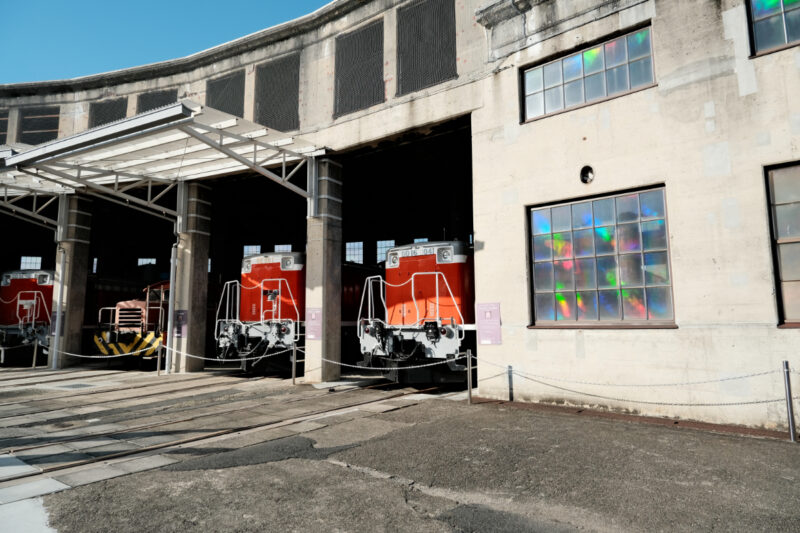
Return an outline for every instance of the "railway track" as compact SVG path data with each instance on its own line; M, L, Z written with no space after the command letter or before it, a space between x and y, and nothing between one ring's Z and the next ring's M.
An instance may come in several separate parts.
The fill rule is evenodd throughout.
M217 430L207 430L200 434L176 439L131 450L39 468L40 472L29 472L10 477L0 482L0 488L34 480L54 477L53 474L64 474L76 472L82 469L89 468L101 463L110 465L127 460L153 455L157 452L164 452L178 449L189 444L195 445L213 442L227 436L244 434L283 427L347 412L357 408L407 396L413 394L436 392L439 387L432 387L427 389L402 390L375 398L354 401L321 409L314 409L302 414L287 416L267 422L235 425L229 428ZM83 435L79 438L59 441L59 443L77 442L89 438L121 436L136 429L126 427L124 430L93 435ZM310 395L282 403L291 403L328 397L332 394L343 394L358 390L354 388L321 395ZM49 443L25 448L13 448L7 451L19 451L52 445L55 441ZM185 418L182 422L192 422L209 415ZM227 412L214 413L214 417L243 410L235 409ZM171 421L163 424L155 424L147 427L156 427L179 422ZM393 385L387 382L386 386Z

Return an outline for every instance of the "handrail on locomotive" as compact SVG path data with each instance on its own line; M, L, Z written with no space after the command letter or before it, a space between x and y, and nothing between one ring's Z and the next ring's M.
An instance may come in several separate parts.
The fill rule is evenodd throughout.
M261 280L259 285L244 287L239 280L231 280L224 284L216 314L214 333L214 337L217 342L220 336L229 325L234 324L241 327L245 324L240 320L241 290L260 290L262 295L267 294L266 300L272 304L270 308L265 309L264 298L260 298L259 326L264 327L273 322L284 322L290 324L294 333L293 338L294 342L298 342L300 337L300 330L293 325L300 324L299 320L282 318L282 304L281 291L284 285L295 312L295 317L301 317L288 280L284 278L269 278ZM268 283L278 283L278 289L267 288ZM225 317L220 319L220 314L223 309L224 302Z

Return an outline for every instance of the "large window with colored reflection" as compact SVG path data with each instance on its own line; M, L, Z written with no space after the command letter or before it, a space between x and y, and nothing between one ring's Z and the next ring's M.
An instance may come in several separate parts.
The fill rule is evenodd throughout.
M800 42L800 0L749 0L754 46L756 52L768 51L788 44Z
M768 180L772 225L772 235L777 264L776 270L779 293L779 302L783 323L800 324L800 165L796 165L768 171Z
M530 209L530 216L535 323L632 323L673 322L673 310L664 189L655 189L565 204Z
M644 28L564 58L524 71L523 76L525 120L529 120L650 86L654 81L650 28Z

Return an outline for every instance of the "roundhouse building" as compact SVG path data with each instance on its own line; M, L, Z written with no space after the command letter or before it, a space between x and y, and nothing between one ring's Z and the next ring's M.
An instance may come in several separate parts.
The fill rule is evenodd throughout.
M478 387L480 397L601 407L653 415L769 427L786 426L782 360L800 367L800 0L721 0L678 2L667 0L337 0L304 17L180 59L79 78L0 86L0 141L5 168L0 173L0 186L60 196L56 256L50 230L29 223L48 212L32 206L2 219L8 244L1 269L18 268L19 256L43 256L44 266L62 268L66 306L62 349L79 353L81 327L91 321L85 279L106 267L123 277L130 263L149 256L162 272L168 269L171 243L177 239L176 308L185 310L188 332L175 346L190 353L202 353L214 327L205 309L215 307L220 282L237 277L244 246L284 245L307 253L306 306L321 311L320 338L306 341L308 380L335 379L347 354L341 327L356 319L342 314L342 261L377 263L391 246L421 241L462 240L474 246ZM146 202L133 211L122 187L70 181L66 156L95 146L97 167L114 160L114 143L137 133L144 119L149 127L178 120L180 132L254 124L278 132L291 151L267 156L276 174L287 154L305 156L310 190L297 178L273 180L258 171L259 158L211 169L177 149L164 163L182 185L166 193L167 209L142 191L159 181L126 191ZM0 214L28 204L5 193ZM200 364L176 355L174 370L194 370ZM310 201L285 185L300 182Z

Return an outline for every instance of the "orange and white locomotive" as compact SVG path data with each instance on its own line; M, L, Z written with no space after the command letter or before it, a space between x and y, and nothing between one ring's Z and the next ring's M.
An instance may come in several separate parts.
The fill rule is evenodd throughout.
M298 252L273 252L244 257L242 264L241 280L229 281L224 285L216 316L215 338L220 359L234 358L247 359L242 361L242 369L248 370L272 349L288 349L295 346L300 337L300 325L304 321L305 301L305 255Z
M5 347L31 343L37 340L40 345L47 346L51 320L50 312L53 302L53 292L54 272L43 270L19 270L3 273L0 279L0 346Z
M365 364L386 370L388 378L405 381L448 381L455 376L452 374L463 372L466 369L458 358L466 344L473 342L467 333L474 330L473 256L465 243L459 241L417 243L389 249L385 266L385 281L379 275L367 278L358 319L358 334ZM426 366L439 360L450 372L450 375L434 370L435 366ZM403 376L398 375L398 371L407 368ZM455 374L457 380L464 379L460 374Z

